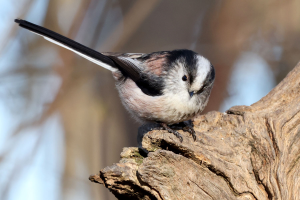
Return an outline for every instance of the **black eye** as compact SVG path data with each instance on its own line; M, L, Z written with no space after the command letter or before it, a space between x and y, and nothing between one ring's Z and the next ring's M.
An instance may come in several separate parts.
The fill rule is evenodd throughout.
M183 81L187 81L187 76L185 74L182 78Z

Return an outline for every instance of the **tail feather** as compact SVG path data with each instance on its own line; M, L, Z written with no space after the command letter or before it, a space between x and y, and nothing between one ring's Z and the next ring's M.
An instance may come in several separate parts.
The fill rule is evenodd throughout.
M59 34L43 27L36 25L24 20L20 19L15 19L15 22L19 24L19 26L29 30L34 33L43 37L47 40L53 43L63 47L72 51L92 62L105 68L111 71L113 71L117 70L117 67L114 61L110 58L98 52L79 43L66 37Z

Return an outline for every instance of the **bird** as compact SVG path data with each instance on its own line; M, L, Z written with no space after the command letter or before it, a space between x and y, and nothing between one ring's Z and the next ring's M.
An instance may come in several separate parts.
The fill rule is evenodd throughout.
M90 61L112 72L121 101L124 106L135 119L143 123L154 122L160 124L159 129L163 129L174 134L182 143L183 139L180 133L173 127L177 124L183 124L182 129L190 133L195 141L196 135L192 125L188 122L201 113L206 106L215 80L215 69L208 59L191 50L185 49L181 49L166 51L160 51L149 53L113 53L105 52L101 53L46 28L21 19L14 19L19 26L45 38L46 40L70 50L76 53Z

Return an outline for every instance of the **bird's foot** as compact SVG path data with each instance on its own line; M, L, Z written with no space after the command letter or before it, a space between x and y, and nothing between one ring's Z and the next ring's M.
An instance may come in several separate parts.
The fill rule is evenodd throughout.
M189 132L192 136L195 142L197 138L196 139L196 134L194 130L193 125L191 120L187 121L181 122L180 123L172 125L171 128L176 130L180 130L181 129L186 132Z
M185 128L184 126L182 130L186 132L189 132L192 136L195 142L197 138L196 137L195 131L194 131L193 127L187 126L185 126Z
M193 128L193 125L191 121L190 120L188 121L180 122L180 123L169 126L167 124L159 122L159 125L160 123L161 127L156 127L152 129L161 130L166 130L170 133L173 133L182 143L183 139L183 138L179 132L175 130L183 130L185 132L189 132L192 136L194 141L196 141L196 134Z
M181 143L183 140L183 139L180 133L175 130L171 129L168 125L164 123L160 123L160 124L162 127L161 128L168 131L169 133L173 133L180 141Z

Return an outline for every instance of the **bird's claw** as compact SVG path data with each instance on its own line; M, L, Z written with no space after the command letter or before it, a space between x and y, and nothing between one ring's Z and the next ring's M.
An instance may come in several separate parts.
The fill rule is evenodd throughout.
M183 142L183 139L180 133L176 131L171 129L171 130L172 131L168 130L169 133L173 133L180 141L181 142Z
M181 141L179 142L183 142L183 139L180 133L170 128L167 124L163 123L160 123L162 127L170 133L172 133Z
M196 139L196 134L193 128L194 127L186 126L184 128L183 126L183 131L188 132L191 134L194 140L195 142L197 138Z
M161 130L166 130L170 133L172 133L181 141L179 142L183 142L183 138L179 132L177 131L176 130L180 130L181 129L186 132L189 132L192 136L194 141L196 141L197 137L196 139L196 134L192 126L188 124L184 123L182 123L179 125L172 125L171 128L166 124L164 123L158 123L162 126L160 127L156 127L152 129ZM175 130L173 129L177 129Z

